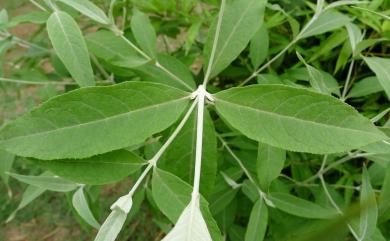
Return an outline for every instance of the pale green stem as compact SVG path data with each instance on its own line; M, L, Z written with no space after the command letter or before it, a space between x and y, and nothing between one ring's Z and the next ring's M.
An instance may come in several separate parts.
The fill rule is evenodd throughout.
M47 9L46 9L40 4L34 0L29 0L30 2L38 8L42 10L43 11L47 12Z
M346 99L346 96L348 92L350 85L351 78L352 74L352 72L354 65L355 62L353 58L351 62L352 63L350 63L347 76L346 81L344 85L343 91L340 99L343 101L347 100Z

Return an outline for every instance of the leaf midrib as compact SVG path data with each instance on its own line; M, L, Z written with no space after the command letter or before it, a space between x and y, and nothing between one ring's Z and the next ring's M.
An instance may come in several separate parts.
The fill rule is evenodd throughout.
M263 113L267 115L274 116L278 117L280 119L284 118L286 119L290 119L296 121L306 122L310 124L315 125L321 126L327 128L333 128L342 130L347 131L369 134L376 137L379 137L380 135L379 133L369 132L357 129L353 129L339 126L325 124L325 123L316 122L309 120L301 119L291 116L278 114L278 113L257 109L252 107L239 104L227 101L225 101L219 98L217 99L216 97L216 100L242 108L249 109L254 111Z
M0 144L3 143L13 140L15 140L27 137L37 136L44 135L48 133L53 133L68 129L87 125L91 124L95 124L101 122L105 122L112 119L119 118L123 116L150 109L156 108L159 106L166 105L182 101L183 100L188 99L188 96L186 96L181 98L172 100L157 104L144 107L137 109L136 110L122 113L105 118L100 119L87 122L75 125L68 126L56 129L54 129L46 131L34 133L26 135L23 135L12 138L6 139L2 141L0 141Z

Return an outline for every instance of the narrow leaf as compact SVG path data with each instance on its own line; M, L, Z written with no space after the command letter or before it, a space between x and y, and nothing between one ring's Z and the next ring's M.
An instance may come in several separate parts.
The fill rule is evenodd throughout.
M156 33L147 15L136 9L135 8L134 13L131 22L131 28L135 38L138 44L141 48L143 50L147 53L146 54L152 58L156 58L157 50L157 40Z
M107 218L106 220L101 227L94 241L112 241L116 240L117 237L123 226L125 222L127 217L126 213L119 209L114 209Z
M124 150L119 150L83 159L72 159L50 160L49 161L36 159L30 160L34 163L47 169L57 175L66 179L79 183L94 185L101 185L116 182L139 170L145 163L143 159L131 152Z
M0 150L0 176L3 180L4 182L8 187L8 181L9 177L6 173L10 171L12 167L15 157L14 155L7 152L1 149Z
M204 70L206 70L209 63L216 34L219 35L216 45L215 52L215 56L211 64L211 71L210 78L214 77L229 65L244 49L257 31L263 23L264 11L266 0L238 0L234 1L229 1L224 9L219 10L223 12L222 21L219 28L217 28L217 19L212 25L209 31L209 35L205 45L204 54Z
M38 187L49 190L59 192L68 192L73 190L77 188L78 185L76 183L65 180L56 176L48 176L44 175L38 176L33 176L21 175L13 173L9 173L10 176L16 179L21 182Z
M72 201L73 206L77 212L83 219L86 222L93 227L97 229L99 229L100 225L96 220L91 210L90 209L86 196L85 196L83 188L81 187L73 194Z
M300 198L294 196L286 193L272 193L268 196L269 198L277 208L285 212L296 216L313 219L329 219L334 218L339 214L332 208L326 208L319 205Z
M55 51L68 70L71 75L81 87L92 86L95 84L93 71L91 65L87 48L83 37L81 31L76 23L71 16L64 12L56 11L50 17L47 22L47 30L51 41Z
M390 59L375 57L365 57L364 59L370 68L376 75L379 81L386 93L388 98L390 99L390 68L389 70L390 63Z
M259 143L259 146L257 160L257 174L260 186L265 190L268 190L269 186L273 180L277 178L280 174L284 166L284 163L286 159L286 151L282 149L268 145L263 143Z
M259 68L260 66L268 56L269 43L269 39L268 32L266 24L262 24L262 25L253 37L250 43L249 56L251 60L252 64L255 69Z
M352 87L347 96L349 98L354 98L366 96L375 93L382 91L383 91L383 87L382 86L379 82L378 78L374 76L370 76L363 79L355 83Z
M245 241L263 241L265 236L268 222L268 210L266 205L263 200L264 199L259 199L254 205L251 212L248 225L245 236Z
M184 110L189 102L189 93L170 87L158 84L138 82L126 82L117 85L101 87L82 88L51 99L39 107L10 123L0 130L0 144L9 152L24 156L47 160L69 158L84 158L141 143L148 137L165 129L175 122Z
M218 112L229 124L250 138L279 148L296 151L316 153L320 154L341 152L363 146L387 138L384 134L375 127L369 120L362 116L358 112L348 105L332 97L323 95L303 89L279 85L253 85L248 87L234 88L220 92L215 95L215 105ZM333 117L329 119L329 113L338 113Z
M88 0L57 0L64 3L72 7L83 14L87 16L95 21L106 25L110 24L110 20L102 10L92 2Z
M331 10L329 10L322 14L321 14L319 18L303 32L300 36L300 38L305 38L310 37L315 35L319 35L329 31L333 31L334 30L342 27L351 21L347 16L338 12Z
M126 68L132 68L140 66L145 64L149 61L138 54L132 47L127 44L125 40L116 35L112 32L107 30L101 30L87 35L86 40L89 49L94 55L103 60L115 66Z

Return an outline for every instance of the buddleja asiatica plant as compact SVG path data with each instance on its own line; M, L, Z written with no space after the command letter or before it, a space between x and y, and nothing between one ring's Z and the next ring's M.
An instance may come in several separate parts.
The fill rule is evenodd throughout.
M219 11L209 30L203 53L204 76L198 85L186 67L174 57L157 52L157 35L147 15L135 9L131 21L131 36L126 35L115 23L114 14L116 1L112 1L108 15L89 0L45 0L46 6L31 1L44 11L34 18L46 20L47 32L56 54L80 88L50 99L38 107L5 125L0 132L0 146L5 152L26 158L48 171L39 176L28 176L10 173L12 177L31 185L27 199L31 200L46 190L65 192L74 191L72 202L79 215L89 224L99 230L95 241L115 240L132 209L136 192L145 181L149 191L149 201L155 206L175 225L162 240L169 241L216 241L244 237L245 241L280 240L281 235L276 228L283 219L279 211L293 215L288 217L295 225L315 219L332 221L313 221L308 236L303 232L298 240L313 240L310 232L321 231L323 226L345 225L356 240L384 240L377 226L378 206L382 222L389 218L389 173L378 202L367 171L363 166L359 213L346 214L335 191L326 184L323 174L330 169L353 158L389 152L387 128L380 129L373 124L388 112L383 112L371 121L343 101L369 87L363 82L347 96L351 83L351 72L357 59L361 59L361 51L371 45L363 41L363 35L350 18L335 9L341 6L362 3L358 1L339 1L328 4L320 0L313 7L314 15L294 37L288 45L265 64L261 65L267 57L268 45L267 25L263 21L265 8L278 12L289 20L293 29L297 23L277 5L272 5L263 0L221 0ZM300 40L334 30L346 27L352 54L349 71L342 93L333 77L313 66L297 53L309 76L311 89L293 82L285 82L260 74ZM300 152L322 155L320 171L301 185L319 177L321 190L313 191L316 196L324 195L326 201L313 202L294 196L280 180L277 185L271 186L285 166L286 151L292 154ZM122 196L111 206L111 213L101 226L90 209L85 190L89 185L101 185L118 181L130 175L139 176L128 193ZM253 73L236 87L220 90L207 86L211 80L223 81L218 77L248 46ZM142 81L133 80L107 86L97 86L89 54L95 62L99 60L113 72L130 68ZM375 57L362 57L375 74L379 89L390 95L389 60ZM240 188L247 197L241 204L245 206L253 202L245 232L233 224L237 207L231 206ZM93 20L102 27L84 38L76 22L69 13L69 6ZM231 146L253 149L258 150L257 164L248 164ZM235 167L218 162L217 141L219 140ZM240 136L245 144L229 143L229 135ZM326 240L346 237L335 231ZM213 118L208 112L214 108L220 119ZM257 77L260 84L244 86ZM154 135L163 133L162 145ZM335 157L347 152L346 156L335 162ZM213 125L219 125L218 132ZM22 202L19 209L27 204Z

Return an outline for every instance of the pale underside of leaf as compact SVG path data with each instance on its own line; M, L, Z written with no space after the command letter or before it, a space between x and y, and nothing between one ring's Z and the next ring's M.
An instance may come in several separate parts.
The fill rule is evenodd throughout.
M201 212L199 206L198 202L192 201L184 210L174 227L162 241L212 241L212 240Z

